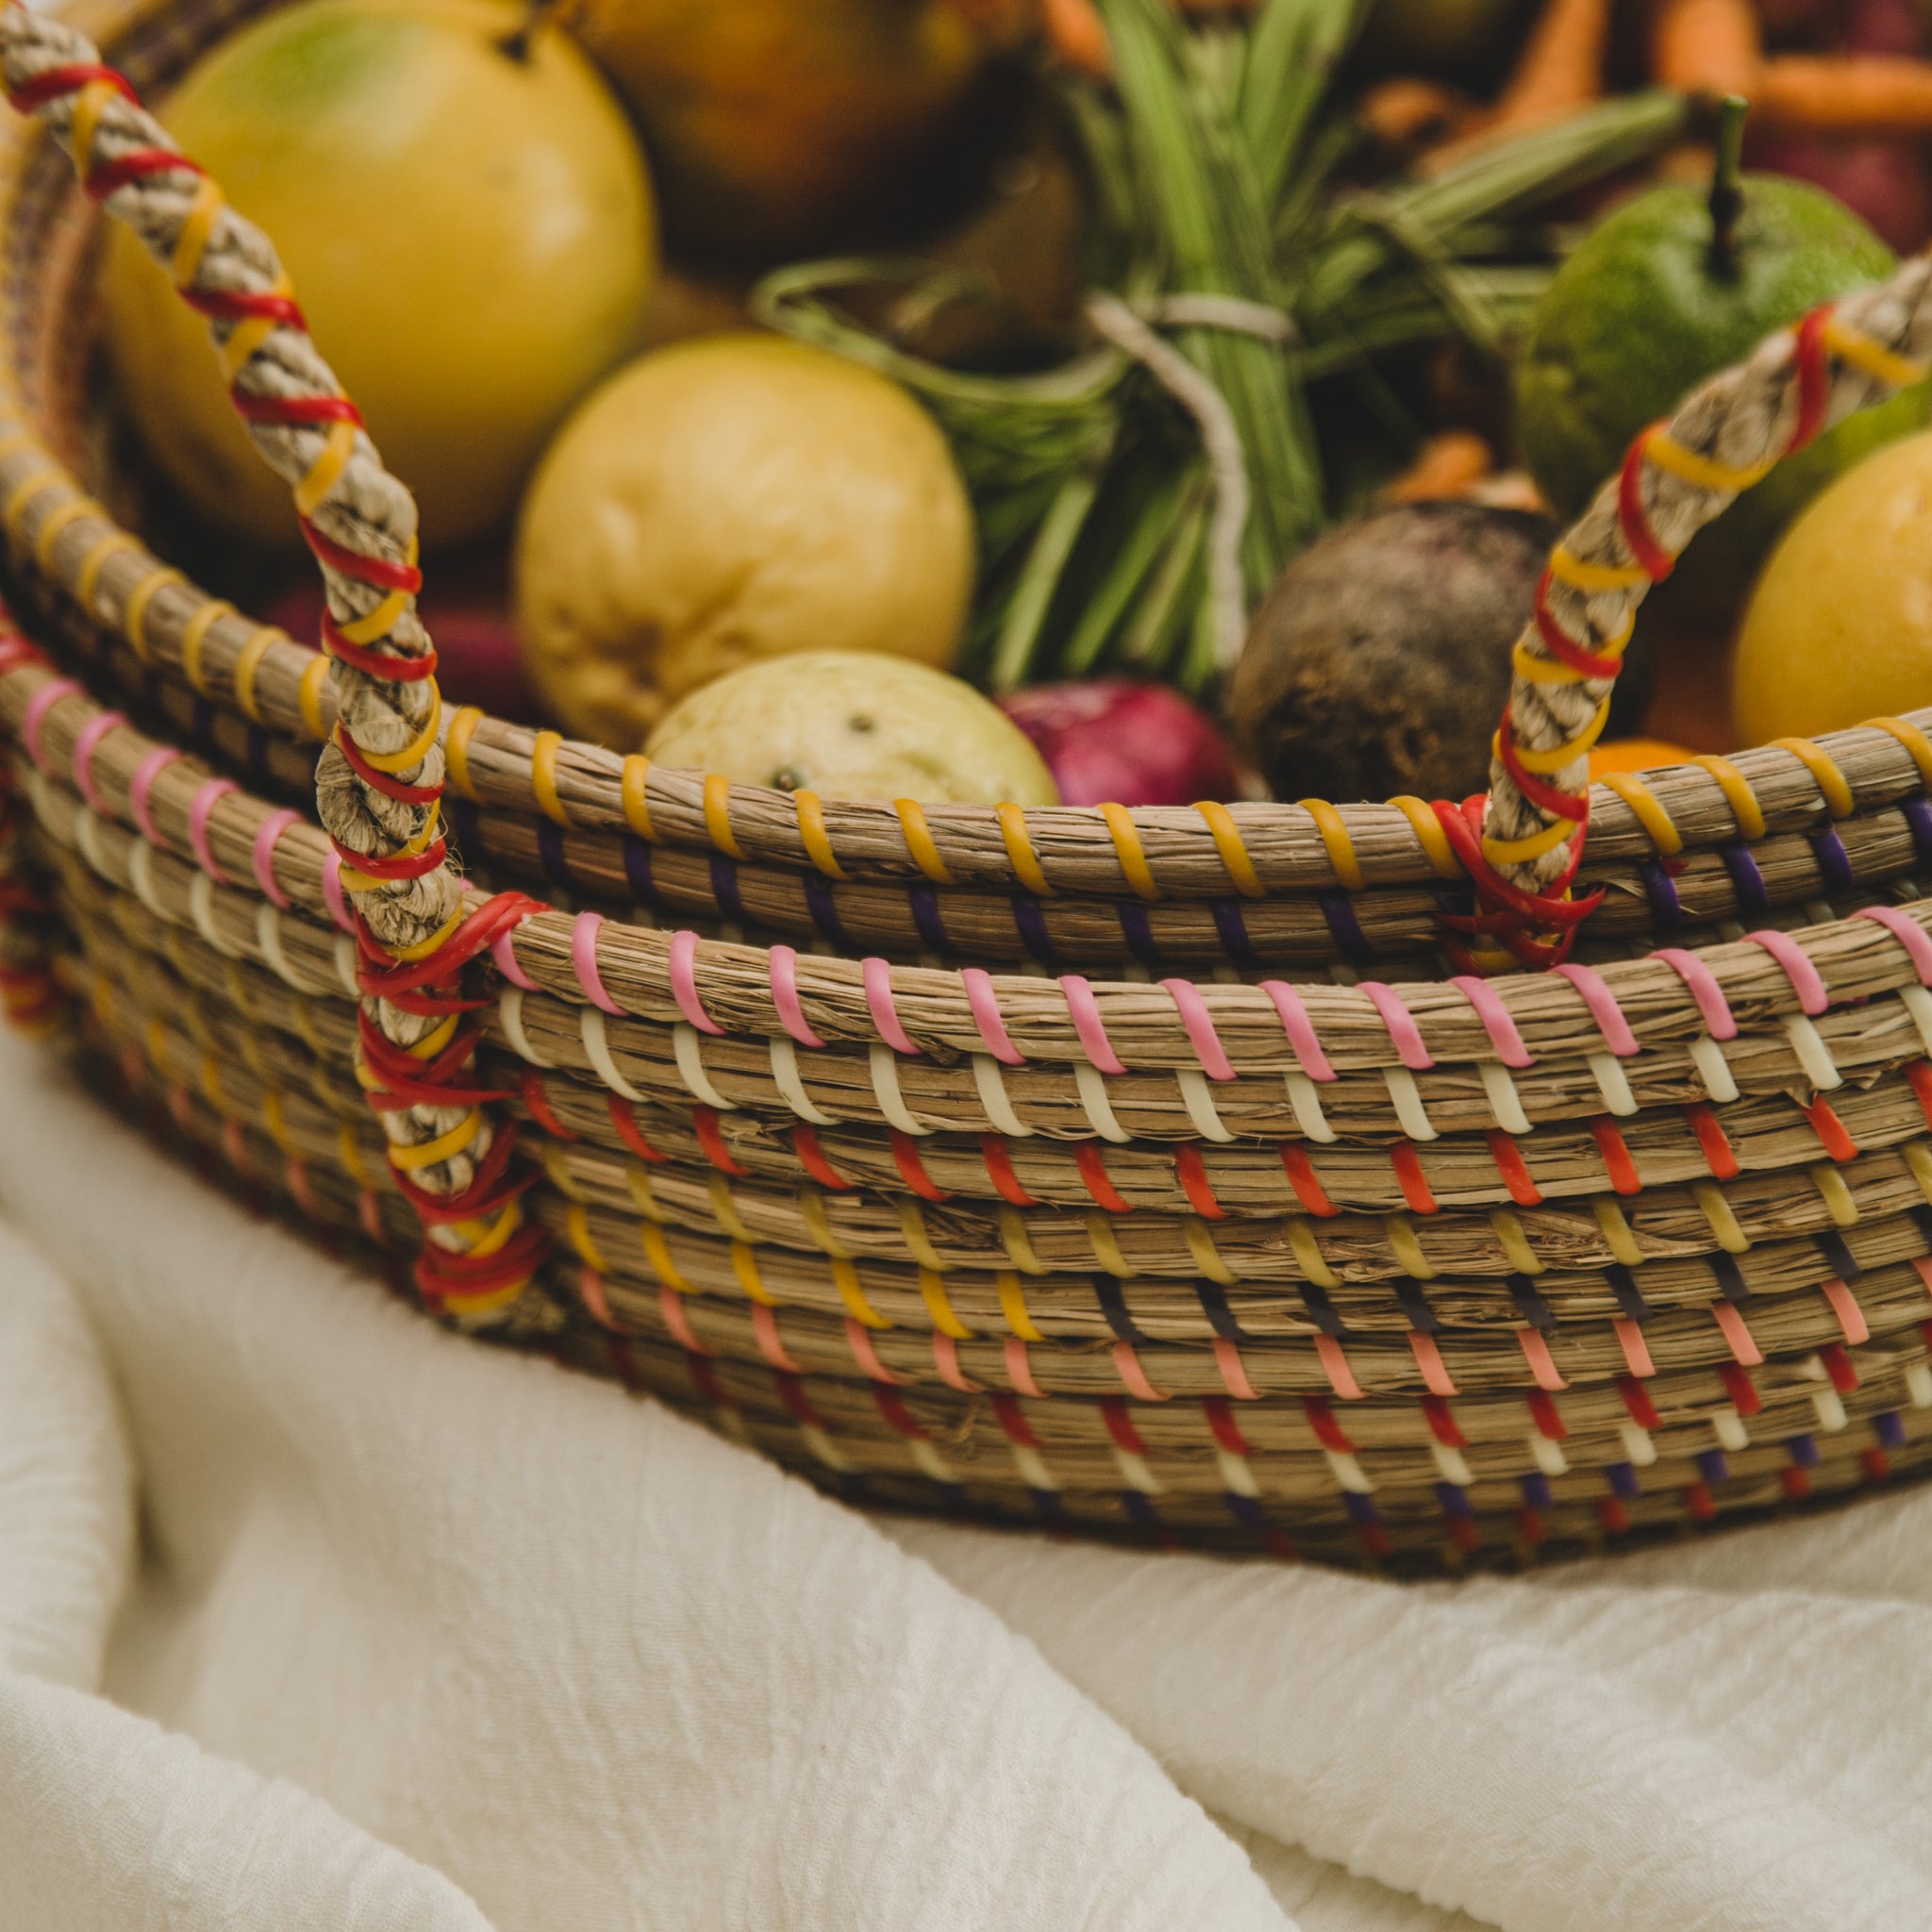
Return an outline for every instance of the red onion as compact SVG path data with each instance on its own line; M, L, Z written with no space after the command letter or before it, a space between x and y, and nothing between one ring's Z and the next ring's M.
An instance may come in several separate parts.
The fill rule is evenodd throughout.
M1111 679L1036 687L1002 699L1002 708L1036 744L1052 772L1065 805L1083 806L1114 803L1127 806L1185 805L1204 800L1225 801L1242 796L1240 775L1217 724L1175 691L1160 685Z

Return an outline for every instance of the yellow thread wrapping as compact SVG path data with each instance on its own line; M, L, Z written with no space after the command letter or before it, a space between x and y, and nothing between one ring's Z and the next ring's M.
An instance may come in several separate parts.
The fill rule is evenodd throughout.
M1122 1278L1130 1277L1134 1271L1124 1256L1108 1216L1098 1213L1089 1213L1084 1218L1084 1226L1097 1261L1106 1272Z
M1190 1215L1180 1218L1183 1238L1194 1265L1204 1275L1221 1285L1232 1285L1237 1279L1216 1247L1209 1225L1201 1217Z
M557 779L557 757L562 742L561 735L552 729L537 732L531 754L531 787L540 809L556 824L567 827L572 824L558 797Z
M451 1129L422 1143L407 1146L391 1143L387 1150L391 1165L407 1172L413 1172L441 1163L467 1148L483 1126L481 1109L473 1108Z
M219 1113L227 1112L227 1103L222 1088L218 1063L212 1055L204 1054L198 1068L198 1079L203 1092L212 1108Z
M231 386L244 366L265 341L283 325L274 317L255 317L242 323L234 328L221 347L219 355L224 383ZM292 297L293 290L288 275L280 274L268 292L280 297Z
M474 706L463 706L452 714L444 747L447 782L460 796L473 803L478 802L469 768L468 756L470 740L485 714L481 708Z
M824 1196L818 1189L801 1187L796 1192L795 1199L808 1234L816 1245L833 1258L847 1258L850 1253L833 1233L826 1211Z
M1849 784L1836 762L1820 747L1807 738L1787 736L1771 741L1772 744L1787 751L1803 762L1816 782L1833 819L1844 819L1855 811L1855 800Z
M50 465L44 469L31 473L12 489L0 511L0 522L11 541L18 541L26 510L39 496L63 480L58 466Z
M306 518L312 517L333 490L354 453L356 431L354 424L340 420L330 426L321 452L294 490L294 502L299 514Z
M908 1196L898 1196L894 1202L906 1244L917 1266L937 1272L944 1268L943 1258L935 1248L925 1225L923 1210L918 1201Z
M708 835L716 848L734 859L741 859L743 855L737 841L730 824L729 811L730 779L722 774L710 774L704 779L702 794L704 817Z
M441 695L433 677L429 681L431 707L425 722L412 740L401 749L388 753L376 753L357 745L362 760L376 770L388 774L400 773L419 764L436 741L441 723ZM340 742L341 727L338 720L335 735Z
M999 1271L996 1275L996 1285L1002 1314L1009 1330L1023 1341L1032 1344L1042 1341L1046 1339L1033 1323L1027 1308L1021 1281L1017 1274L1009 1271Z
M409 605L411 593L400 590L389 593L362 617L336 625L337 634L346 642L359 646L373 645L388 636L401 619ZM409 555L413 564L415 548L412 541Z
M1728 1253L1737 1254L1746 1252L1751 1245L1727 1200L1717 1187L1709 1183L1693 1185L1692 1194L1721 1249Z
M138 550L142 547L134 537L125 531L109 531L98 539L84 555L75 574L75 591L77 600L86 607L92 609L101 574L108 561L116 555Z
M1457 880L1464 876L1463 872L1439 819L1427 803L1413 795L1401 793L1386 802L1400 810L1408 821L1432 867L1441 878Z
M1732 812L1739 835L1748 841L1756 841L1765 834L1765 823L1762 811L1748 782L1729 760L1714 755L1700 755L1690 761L1707 772L1719 786Z
M183 628L178 646L183 672L195 690L206 692L202 655L208 634L218 621L234 612L234 606L223 600L208 600L197 608Z
M1307 1221L1301 1217L1291 1217L1287 1224L1291 1250L1305 1277L1315 1286L1327 1290L1341 1288L1341 1280L1322 1255L1317 1239Z
M693 1291L672 1259L662 1229L655 1223L647 1220L641 1224L640 1233L641 1245L648 1264L658 1281L680 1294L691 1294Z
M770 1307L776 1307L783 1305L764 1284L758 1269L754 1245L735 1240L730 1247L735 1277L748 1298L757 1304Z
M1108 802L1097 808L1108 827L1123 874L1140 898L1152 903L1162 895L1148 863L1137 826L1127 808Z
M298 686L298 705L305 732L312 741L321 741L327 738L329 732L322 710L322 696L329 677L329 659L317 653L306 665Z
M832 1263L833 1279L843 1303L852 1317L869 1329L887 1329L895 1325L873 1307L865 1295L853 1262L848 1259L835 1259Z
M186 580L182 573L170 567L159 567L143 577L129 593L123 618L123 630L135 653L144 662L151 660L151 647L145 635L145 623L148 608L153 596L162 589L184 584Z
M1674 856L1683 849L1683 838L1667 809L1637 774L1610 773L1600 780L1628 806L1659 854L1665 857Z
M1415 1231L1404 1216L1391 1215L1383 1217L1384 1232L1393 1257L1407 1274L1418 1280L1433 1280L1437 1272L1424 1256Z
M1923 1140L1907 1142L1903 1150L1905 1160L1926 1203L1932 1206L1932 1149Z
M254 632L235 660L230 675L237 701L246 717L258 724L263 723L255 687L260 665L272 646L278 641L286 641L286 634L274 627L260 627Z
M70 151L75 171L84 184L92 173L92 153L101 119L109 103L117 97L118 90L107 80L97 79L87 83L76 95L71 113L69 131Z
M1530 1244L1520 1217L1510 1209L1495 1208L1490 1214L1491 1227L1510 1267L1518 1273L1533 1276L1545 1272L1545 1265Z
M585 1197L581 1188L570 1171L568 1154L562 1143L546 1138L538 1145L538 1157L552 1185L569 1200L583 1201Z
M1625 1266L1634 1268L1643 1264L1645 1257L1620 1207L1613 1202L1599 1197L1592 1203L1594 1217L1614 1260Z
M57 506L42 519L35 538L35 561L43 575L52 575L54 547L62 532L74 523L86 516L101 514L101 506L92 497L79 494Z
M621 783L621 802L626 824L641 838L648 841L654 839L647 789L650 760L640 753L625 757L623 762Z
M279 1150L286 1155L292 1155L294 1151L291 1147L284 1110L283 1096L278 1089L267 1087L262 1097L262 1108L265 1125L270 1136Z
M817 792L808 789L801 789L791 793L800 841L810 861L823 875L842 880L847 876L832 849L824 821L822 802Z
M1881 717L1865 721L1865 727L1882 730L1895 739L1912 758L1918 769L1924 785L1932 789L1932 742L1920 728L1903 720L1890 717Z
M657 1200L647 1171L640 1166L630 1166L625 1172L626 1190L640 1216L648 1223L661 1223L664 1219L663 1211Z
M1540 858L1566 841L1576 829L1574 821L1557 819L1536 833L1521 839L1505 841L1485 837L1482 841L1483 854L1493 864L1513 864L1525 862Z
M171 257L169 274L177 289L190 289L225 204L224 192L212 177L202 176L189 210L182 221Z
M1917 363L1864 335L1851 330L1834 316L1826 322L1822 333L1824 346L1840 360L1881 382L1899 389L1909 389L1925 379L1929 365Z
M1051 896L1054 890L1046 878L1031 844L1024 808L1008 801L996 806L995 809L1009 864L1024 888L1039 897Z
M1809 1176L1833 1223L1840 1227L1849 1227L1857 1224L1861 1217L1852 1193L1842 1175L1834 1166L1818 1165L1809 1169Z
M1240 894L1249 897L1262 897L1264 890L1235 822L1224 805L1214 801L1201 801L1194 807L1207 824L1224 869Z
M1554 775L1578 758L1586 756L1600 737L1609 715L1609 703L1607 697L1598 705L1590 722L1574 737L1553 747L1534 751L1519 744L1516 748L1516 759L1524 769L1541 775ZM1491 738L1492 754L1500 758L1500 735L1498 731Z
M1661 426L1651 434L1645 444L1645 460L1678 479L1707 491L1738 492L1752 487L1768 474L1776 461L1774 458L1752 466L1728 466L1678 443Z
M1001 1206L997 1213L997 1221L1004 1247L1014 1267L1024 1274L1040 1274L1047 1272L1035 1254L1019 1211L1011 1205Z
M753 1245L757 1238L744 1223L738 1209L725 1175L714 1172L708 1179L708 1192L712 1211L719 1224L731 1239Z
M589 1224L587 1208L581 1203L574 1203L566 1208L564 1219L567 1237L578 1257L600 1274L608 1273L608 1264L592 1236Z
M470 1241L468 1252L470 1259L486 1258L501 1250L522 1224L521 1201L512 1198L487 1229L473 1235L471 1231L478 1229L482 1224L473 1221L457 1224Z
M960 1322L950 1302L942 1274L938 1271L922 1269L919 1278L922 1296L935 1329L957 1341L973 1339L972 1332Z
M441 926L425 940L404 947L385 947L391 958L400 961L414 961L427 957L445 943L458 928L465 915L465 909L459 907ZM381 882L370 881L352 885L350 868L343 867L341 874L345 891L359 891L387 889ZM365 876L357 873L355 876L359 882Z
M1549 572L1555 580L1588 595L1597 595L1648 585L1648 574L1639 565L1608 565L1593 563L1577 558L1559 542L1550 553Z
M892 801L909 856L927 879L940 885L949 885L954 882L933 839L921 802L901 797ZM818 802L814 794L814 812ZM834 875L843 877L842 871Z
M1306 798L1296 801L1311 817L1323 841L1331 868L1343 887L1351 891L1363 891L1367 883L1355 850L1352 838L1340 813L1332 804L1324 800Z

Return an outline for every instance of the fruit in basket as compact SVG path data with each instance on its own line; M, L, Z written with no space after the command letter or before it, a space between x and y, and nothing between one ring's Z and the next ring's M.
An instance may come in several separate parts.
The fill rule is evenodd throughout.
M1824 491L1795 522L1771 558L1750 599L1733 665L1733 699L1738 728L1747 743L1790 734L1812 735L1932 704L1932 433L1924 431L1872 455Z
M1823 301L1883 278L1895 265L1891 253L1861 221L1830 196L1799 182L1754 175L1741 177L1741 206L1728 224L1701 188L1681 182L1657 186L1612 211L1574 250L1539 303L1515 375L1520 438L1535 480L1559 516L1574 516L1615 472L1638 431L1671 411L1697 383L1747 356L1761 339ZM1734 619L1753 576L1780 532L1815 493L1874 448L1924 424L1929 397L1924 386L1845 420L1775 470L1698 535L1658 597L1682 621L1722 630Z
M990 701L963 681L926 664L851 651L811 651L744 666L690 694L665 716L644 746L653 760L787 791L809 790L826 797L1049 806L1058 801L1053 779L1030 740Z
M1228 708L1238 741L1280 798L1379 799L1398 793L1457 797L1486 787L1491 742L1508 693L1511 646L1531 615L1535 589L1557 528L1541 515L1455 501L1440 501L1391 508L1327 533L1287 567L1257 612L1230 686ZM1643 669L1635 659L1616 685L1612 727L1628 730L1641 713Z
M1165 806L1240 798L1241 779L1219 726L1169 686L1114 678L1034 687L1005 696L1000 707L1039 749L1054 777L1062 803L1074 807L1114 803L1129 806Z
M667 232L679 259L763 262L904 239L960 212L982 184L1009 130L1022 92L1014 53L1031 25L1031 8L1015 0L571 0L568 22L632 104L662 192Z
M1624 738L1601 741L1589 754L1589 772L1592 780L1613 774L1633 774L1688 761L1693 755L1688 748L1666 741L1645 738Z
M680 343L641 358L589 398L552 446L534 478L519 523L515 557L516 612L534 685L570 730L629 750L683 694L752 659L816 648L883 653L950 665L972 590L974 550L970 505L945 440L930 417L894 382L858 363L785 338L740 332Z
M425 541L454 543L507 523L527 470L572 403L633 347L653 273L653 216L648 178L620 105L579 50L558 31L536 31L521 53L506 45L523 16L496 0L308 0L241 29L197 64L161 109L167 127L279 249L317 342L360 407L385 459L417 492ZM257 456L224 391L203 320L184 305L132 235L115 226L101 265L107 341L130 417L156 461L200 512L229 529L269 541L296 536L287 489Z

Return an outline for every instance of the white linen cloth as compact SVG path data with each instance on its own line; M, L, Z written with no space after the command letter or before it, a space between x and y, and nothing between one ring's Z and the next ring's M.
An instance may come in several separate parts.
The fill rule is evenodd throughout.
M1521 1579L1407 1589L1307 1570L1128 1554L858 1516L655 1406L545 1364L449 1337L149 1149L35 1049L0 1047L0 1931L519 1932L1205 1928L1226 1932L1445 1932L1474 1918L1526 1932L1892 1932L1932 1925L1932 1490L1796 1524Z

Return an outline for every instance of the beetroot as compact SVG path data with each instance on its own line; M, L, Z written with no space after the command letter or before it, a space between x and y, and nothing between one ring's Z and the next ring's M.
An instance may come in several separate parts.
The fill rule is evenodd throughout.
M1234 761L1216 724L1174 691L1163 686L1114 678L1031 688L1002 699L1002 708L1037 746L1054 774L1063 805L1083 806L1115 803L1126 806L1179 805L1240 798L1242 789Z

